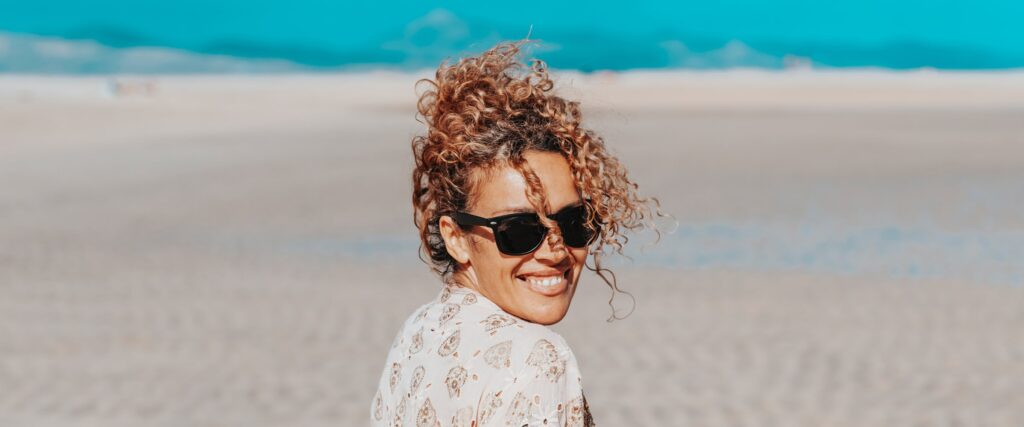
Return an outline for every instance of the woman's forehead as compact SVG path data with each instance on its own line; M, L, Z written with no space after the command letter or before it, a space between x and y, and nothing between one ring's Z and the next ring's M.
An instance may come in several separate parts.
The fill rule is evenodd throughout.
M527 196L527 182L521 173L510 165L502 165L480 171L472 205L474 214L490 217L511 213L536 211ZM538 179L552 211L557 211L564 207L579 203L580 199L568 162L558 153L527 153L524 157Z

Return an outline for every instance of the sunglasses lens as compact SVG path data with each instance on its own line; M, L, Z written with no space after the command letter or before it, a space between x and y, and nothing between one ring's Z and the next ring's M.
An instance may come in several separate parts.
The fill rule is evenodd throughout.
M569 246L578 248L587 246L592 240L597 235L586 227L586 210L584 206L571 208L559 213L557 220L565 243Z
M542 241L547 232L546 228L542 225L536 217L524 216L506 219L500 222L495 231L496 242L500 251L509 255L522 255L531 252L537 248Z

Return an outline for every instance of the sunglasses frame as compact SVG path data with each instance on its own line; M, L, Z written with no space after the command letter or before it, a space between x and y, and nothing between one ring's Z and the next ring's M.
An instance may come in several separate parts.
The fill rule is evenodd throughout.
M545 226L545 232L534 246L528 250L520 253L514 252L506 252L498 242L498 231L497 227L505 220L513 218L532 217L539 219L538 214L534 212L524 212L508 214L489 218L481 217L463 212L455 212L451 216L454 221L460 225L467 226L482 226L490 228L495 237L495 242L500 252L507 255L514 256L520 256L532 253L538 249L543 243L545 238L550 231ZM586 208L585 204L581 204L564 208L558 212L547 216L561 226L558 220L560 215L572 209ZM600 227L596 225L593 234L583 246L573 246L565 242L567 246L578 248L587 247L595 241L600 232ZM595 224L598 225L601 223L595 220Z

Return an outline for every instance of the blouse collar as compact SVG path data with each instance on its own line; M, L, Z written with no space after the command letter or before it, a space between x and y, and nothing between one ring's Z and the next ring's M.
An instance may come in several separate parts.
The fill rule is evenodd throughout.
M475 304L480 304L490 309L502 312L508 314L496 304L478 292L468 287L453 283L449 283L444 285L437 299L442 302L450 302L456 296L462 297L454 301L466 305L472 305L472 303L467 304L465 298L475 299Z

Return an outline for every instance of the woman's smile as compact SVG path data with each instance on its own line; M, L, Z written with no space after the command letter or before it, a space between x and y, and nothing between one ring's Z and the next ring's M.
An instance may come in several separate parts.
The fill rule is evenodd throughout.
M563 271L554 270L548 271L543 271L519 275L515 278L530 290L539 294L546 296L557 296L567 291L571 282L571 269L567 268Z

